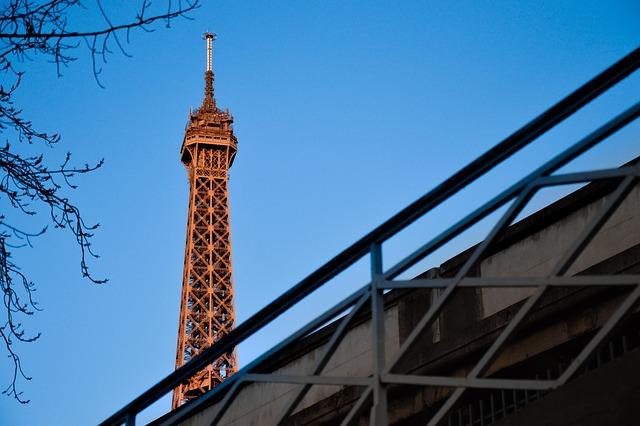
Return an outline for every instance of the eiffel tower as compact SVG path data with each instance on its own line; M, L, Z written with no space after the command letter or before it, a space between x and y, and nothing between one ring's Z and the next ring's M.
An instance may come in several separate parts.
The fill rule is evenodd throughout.
M214 74L212 68L213 33L205 33L207 49L207 67L205 73L205 91L202 105L190 114L181 149L181 160L188 172L190 189L184 267L176 359L176 369L218 340L235 327L234 296L232 274L229 208L228 171L233 163L237 148L237 141L232 128L233 118L228 110L223 111L218 108L214 97ZM174 390L172 405L174 409L186 402L196 398L216 386L237 371L237 357L234 351L225 354Z

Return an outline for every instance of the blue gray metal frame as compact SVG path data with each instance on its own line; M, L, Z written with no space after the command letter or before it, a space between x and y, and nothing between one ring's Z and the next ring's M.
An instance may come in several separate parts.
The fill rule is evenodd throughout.
M406 385L448 387L455 389L429 421L429 425L438 425L468 388L544 390L554 389L566 383L624 316L636 305L640 295L640 276L632 275L565 276L568 269L640 179L640 164L620 168L553 175L557 170L638 118L640 114L640 102L635 104L504 191L387 270L383 270L382 244L390 238L526 146L640 68L640 47L629 54L507 138L332 259L186 364L167 376L106 420L101 425L134 425L136 415L224 353L229 351L363 257L370 255L372 281L310 322L208 393L166 417L162 424L175 424L212 401L220 401L212 424L216 424L245 385L254 382L290 383L302 385L274 424L282 424L295 409L312 385L345 385L362 387L362 394L341 423L347 426L370 406L370 424L387 425L387 385ZM555 286L604 286L626 287L630 289L624 300L563 373L556 380L523 380L482 377L498 353L515 333L527 315L548 289ZM616 185L595 217L547 277L481 278L467 277L469 271L524 208L538 190L544 187L608 180ZM393 373L398 361L436 317L454 291L463 287L531 287L535 290L466 377L421 376ZM508 203L509 207L453 278L443 279L395 280L399 275L473 225ZM439 297L428 309L391 360L385 359L384 346L383 294L386 289L440 288ZM373 355L373 374L368 377L343 377L320 375L356 317L368 303L370 307ZM260 365L327 322L339 317L340 321L311 372L305 375L258 374Z

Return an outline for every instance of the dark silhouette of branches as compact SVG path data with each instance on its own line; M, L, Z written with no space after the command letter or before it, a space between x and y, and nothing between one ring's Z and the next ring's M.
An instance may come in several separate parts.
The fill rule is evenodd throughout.
M172 20L179 18L189 19L188 13L199 7L199 0L166 0L159 3L148 0L139 0L137 10L127 17L112 17L100 0L12 0L0 7L0 133L4 140L0 141L0 253L0 286L2 291L4 306L0 315L0 336L13 367L13 374L4 393L22 403L28 402L18 389L19 380L31 380L24 370L15 346L16 342L34 342L41 334L27 335L20 321L22 317L33 315L39 308L34 298L35 285L13 260L12 253L18 248L32 246L32 240L44 234L49 226L66 230L74 236L80 250L80 267L83 277L98 285L106 281L90 274L88 260L98 257L91 247L91 237L98 226L85 222L78 207L66 194L77 186L72 182L75 176L91 172L103 166L102 159L93 165L73 166L69 152L62 163L51 167L42 154L25 156L22 146L53 147L61 140L59 134L40 131L24 115L21 109L14 104L14 99L26 74L23 65L37 57L46 59L55 65L59 77L63 68L75 61L82 50L89 52L96 81L102 88L99 76L109 54L116 53L130 56L125 49L132 31L153 32L158 23L169 27ZM44 225L35 231L24 229L19 217L35 217L46 216ZM124 2L129 6L135 2Z

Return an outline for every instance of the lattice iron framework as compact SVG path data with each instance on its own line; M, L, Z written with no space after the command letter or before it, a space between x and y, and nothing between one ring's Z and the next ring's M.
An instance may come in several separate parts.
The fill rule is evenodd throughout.
M366 257L370 260L371 276L367 284L313 319L204 396L162 418L160 425L175 425L206 407L216 404L216 410L210 414L209 424L218 424L239 395L250 383L283 383L299 385L278 416L269 424L284 425L312 386L329 385L360 387L362 392L340 425L356 424L368 415L370 425L385 426L388 422L387 391L390 386L423 386L453 389L425 422L430 426L440 425L467 390L474 389L505 389L549 391L566 385L613 330L640 302L640 275L568 275L569 268L602 228L632 189L640 183L640 166L637 162L620 168L564 173L561 168L599 144L640 117L640 101L634 104L493 197L389 268L383 268L382 247L384 243L541 136L640 68L640 48L635 50L517 131L336 256L244 322L190 362L163 379L102 423L102 425L135 424L135 415L165 394L176 385L253 335L342 272ZM491 364L523 325L535 306L551 288L568 286L617 288L625 292L620 303L557 379L514 379L491 377L486 373ZM589 182L610 182L613 187L595 215L557 261L552 271L547 276L473 277L468 273L541 189L560 185L583 184ZM533 290L531 294L465 376L421 375L397 371L397 364L435 319L457 289L470 287L481 288L527 287ZM400 275L442 246L503 206L507 209L496 221L482 243L476 246L455 277L399 280ZM411 288L439 289L438 298L423 310L422 316L393 357L385 357L384 291ZM371 320L372 373L365 377L323 375L325 367L345 336L356 315L364 312ZM300 374L284 374L269 369L269 363L324 325L334 320L336 326L312 369Z
M188 170L190 189L187 231L176 362L177 369L232 330L235 325L234 297L232 275L228 182L228 172L233 162L237 147L237 142L232 129L233 118L230 113L217 108L213 92L212 47L214 37L213 33L206 33L207 51L207 68L205 72L205 95L201 107L190 114L181 151L181 160ZM172 407L176 407L203 394L222 382L237 370L237 356L232 348L223 354L174 390Z

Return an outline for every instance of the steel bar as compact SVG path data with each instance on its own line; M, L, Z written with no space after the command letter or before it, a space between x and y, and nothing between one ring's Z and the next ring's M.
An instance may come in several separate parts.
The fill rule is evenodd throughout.
M583 349L573 361L567 369L563 372L558 380L560 385L565 384L585 362L596 348L601 344L604 339L622 319L633 307L640 297L640 286L637 286L625 299L617 309L596 334Z
M595 235L618 206L633 183L633 177L626 177L623 181L607 199L598 213L590 222L576 240L566 256L552 269L551 276L563 274L570 266L575 258ZM523 319L542 296L548 287L542 284L531 297L530 296L522 307L466 377L475 378L483 372L493 360L498 352L519 326ZM449 397L436 413L429 423L431 425L437 425L442 418L464 393L465 388L457 388Z
M136 414L132 413L127 413L127 414L125 418L125 426L135 426Z
M278 383L285 384L301 384L324 385L351 386L371 386L371 378L367 377L337 376L302 375L270 374L261 374L249 373L244 375L243 380L246 382Z
M360 414L363 410L365 405L371 399L373 392L373 388L369 387L365 389L352 408L348 413L340 424L340 426L349 426Z
M366 254L372 242L384 241L414 221L511 156L630 74L640 66L640 49L636 49L556 104L469 164L438 186L388 220L335 257L262 309L189 362L164 378L103 422L106 425L122 423L128 414L140 412L168 392L222 354L229 351L332 278L357 261Z
M380 380L380 374L384 367L385 359L384 305L384 300L383 289L379 287L382 277L383 268L382 249L380 243L374 243L371 247L371 308L372 316L371 320L373 369L372 385L373 391L373 403L371 408L370 423L373 426L387 426L388 422L387 403L387 394L386 385Z
M503 288L524 287L529 288L544 285L551 287L584 287L613 286L629 286L638 284L640 281L639 275L577 275L579 276L533 277L465 277L458 283L457 287L474 288ZM398 280L388 281L384 281L382 285L384 289L398 289L427 288L431 289L444 288L451 284L456 279L452 278L436 278L434 279Z
M387 374L382 376L382 380L386 383L391 384L397 384L421 386L430 386L460 388L500 389L539 390L545 390L554 389L559 386L559 382L553 381L506 379L478 378L435 376L428 376L397 374Z
M586 183L599 180L604 180L616 178L621 178L629 176L633 176L640 177L640 168L636 166L626 166L620 168L596 170L590 171L572 173L560 174L542 177L537 179L536 185L541 187L562 185L582 183Z
M330 340L325 346L321 355L311 372L312 375L317 375L321 373L345 335L346 335L349 326L354 318L369 299L369 292L365 292L358 302L344 318L340 320L340 324L333 334ZM305 384L296 394L282 412L275 424L280 425L291 413L303 398L311 387L311 384Z

